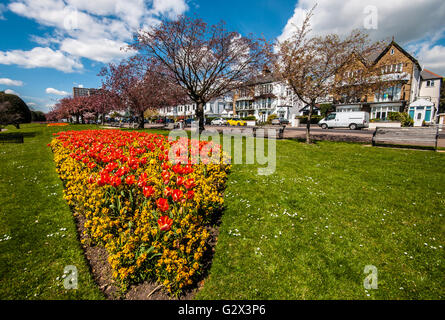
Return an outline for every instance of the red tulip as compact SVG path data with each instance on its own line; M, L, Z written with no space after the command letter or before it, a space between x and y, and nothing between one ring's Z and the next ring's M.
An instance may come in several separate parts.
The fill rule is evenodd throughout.
M129 175L131 176L127 176L125 180L125 181L127 185L130 185L134 184L135 180L135 176L133 175Z
M171 195L173 190L169 187L166 187L164 190L164 195L167 197Z
M192 200L194 197L194 192L193 190L189 190L187 193L187 199Z
M161 231L166 231L170 230L173 223L173 220L167 216L163 216L159 218L157 222L158 222L158 225Z
M167 211L169 208L168 200L164 198L159 198L156 202L158 208L163 212Z
M120 177L119 176L115 176L111 178L111 185L114 187L118 187L121 183L122 181Z
M145 187L147 184L147 175L145 172L139 176L138 182L138 186L141 188Z
M183 192L181 190L177 189L172 192L172 197L173 201L177 202L180 201L183 195Z
M180 186L184 184L184 180L185 180L182 176L178 176L176 180L176 183L179 187Z
M164 170L161 175L162 175L164 181L167 180L169 180L170 176L170 172L169 172L165 170Z
M124 175L129 172L129 168L127 167L122 167L118 169L115 174L120 177Z
M167 162L163 162L162 167L163 170L168 170L170 167L168 163Z
M155 192L154 188L151 186L147 186L143 188L143 193L146 198L148 198L152 196Z
M191 178L187 180L186 181L184 184L187 189L191 189L197 185L194 183L194 179L192 178Z

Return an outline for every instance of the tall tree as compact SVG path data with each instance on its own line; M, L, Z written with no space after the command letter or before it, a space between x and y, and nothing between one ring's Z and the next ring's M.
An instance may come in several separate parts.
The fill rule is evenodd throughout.
M101 88L94 94L88 97L87 102L88 107L89 111L96 115L96 120L101 116L102 125L104 123L106 114L119 108L117 107L119 98L114 94L108 90Z
M314 109L317 103L322 103L329 100L335 94L336 82L335 77L358 57L368 57L382 48L382 43L378 42L374 43L370 42L367 35L357 30L343 38L335 34L331 34L324 36L309 37L310 27L310 19L313 14L314 7L307 15L301 27L295 26L295 32L285 41L276 44L277 54L271 54L275 73L289 84L298 98L309 107L308 120L306 130L306 142L311 144L310 131L310 124ZM356 82L354 90L364 91L362 86L366 86L372 75L366 73L367 81ZM372 80L378 81L378 78Z
M190 99L197 105L196 116L199 121L199 131L204 130L204 107L206 103L232 90L258 73L264 64L266 55L260 41L249 36L245 37L236 32L228 32L223 21L215 25L209 25L200 19L184 16L180 16L174 21L163 20L160 24L149 30L139 32L135 38L135 43L129 47L138 51L140 55L156 59L166 67L169 71L170 80L183 88Z
M31 122L32 118L31 112L26 104L19 96L12 94L8 94L4 92L0 92L0 104L2 104L2 124L6 125L10 124L16 126L17 129L19 129L21 123L27 123Z
M174 104L176 91L173 84L169 82L164 69L156 60L149 58L137 57L124 61L117 65L113 63L102 69L99 75L103 76L103 88L107 90L116 98L117 106L122 110L129 109L132 113L138 117L139 124L139 128L144 128L144 112L148 109L156 109Z

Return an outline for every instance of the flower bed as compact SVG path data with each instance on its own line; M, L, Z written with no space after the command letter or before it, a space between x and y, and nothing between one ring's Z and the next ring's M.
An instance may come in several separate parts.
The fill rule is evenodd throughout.
M68 123L50 123L46 126L50 127L55 126L67 126L70 124Z
M93 242L104 246L109 254L108 259L113 271L113 278L125 289L129 284L155 279L174 295L178 295L202 273L203 254L208 248L209 233L206 228L214 213L222 209L225 181L230 168L219 147L211 142L197 142L183 138L170 142L166 136L137 132L125 132L117 130L88 130L84 131L67 131L56 134L50 145L53 151L58 172L65 186L64 197L74 210L86 217L85 228ZM217 161L209 161L208 155L217 152ZM204 161L198 163L192 160L200 156Z

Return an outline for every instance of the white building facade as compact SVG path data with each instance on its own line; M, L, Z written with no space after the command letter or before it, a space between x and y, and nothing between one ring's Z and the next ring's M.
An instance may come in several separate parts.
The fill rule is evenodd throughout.
M261 122L265 122L270 115L275 115L279 118L283 118L291 121L296 116L301 114L301 110L303 106L302 102L298 99L287 84L276 80L271 74L266 72L261 76L255 79L242 88L237 90L235 94L235 107L236 115L242 118L250 116L254 116L257 121Z

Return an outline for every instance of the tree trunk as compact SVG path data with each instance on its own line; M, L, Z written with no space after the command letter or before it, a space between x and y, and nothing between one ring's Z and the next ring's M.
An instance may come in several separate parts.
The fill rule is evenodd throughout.
M79 124L80 122L79 118L80 120L80 117L78 113L76 115L76 124Z
M139 124L138 128L140 129L144 129L144 112L140 113L139 117L138 121L139 119Z
M102 113L102 122L101 122L103 126L105 123L105 113Z
M312 114L313 112L314 103L311 103L310 105L308 117L307 121L306 130L306 142L307 144L311 144L310 130Z
M198 104L197 102L196 116L198 120L199 124L199 133L200 133L205 130L204 113L204 103L200 102Z
M84 116L85 115L81 114L81 120L82 124L85 124L85 121Z

